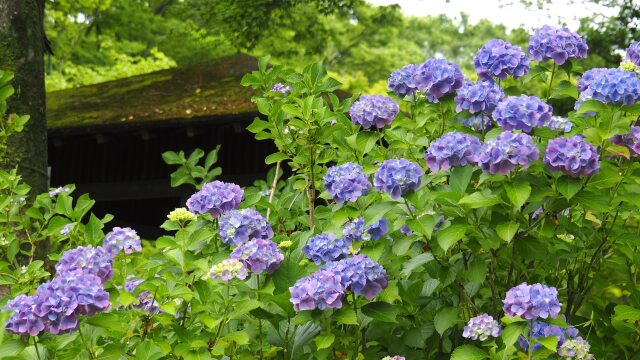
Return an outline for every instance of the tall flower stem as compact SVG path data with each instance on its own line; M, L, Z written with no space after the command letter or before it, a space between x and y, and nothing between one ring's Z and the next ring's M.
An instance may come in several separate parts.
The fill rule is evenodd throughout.
M95 356L92 351L91 348L86 341L82 332L81 327L80 325L78 328L78 332L82 342L86 349L89 355L90 359L95 359ZM36 348L37 350L37 345Z
M551 95L551 90L555 75L557 67L557 66L554 61L554 63L552 69L551 76L547 91L547 100L549 100Z
M280 170L281 166L281 161L277 161L276 167L272 184L268 201L269 204L272 204L274 197L277 185ZM266 220L269 221L271 210L270 206L267 210L266 216Z
M312 143L309 150L310 154L309 173L309 177L307 187L307 194L309 206L309 226L312 230L315 226L314 216L315 208L315 168L315 149Z
M354 339L354 351L353 358L354 360L358 358L359 348L359 341L360 325L359 325L357 320L358 312L357 306L356 297L355 293L352 292L352 299L353 307L356 318L356 329Z
M259 358L262 360L263 358L263 336L262 321L259 317L258 319L259 341ZM256 288L256 296L259 303L260 301L260 285L261 287L260 279L260 275L256 274L257 285Z
M442 122L441 124L441 128L440 132L438 136L439 137L443 135L445 131L445 123L446 123L445 119L445 115L442 102L439 105L440 113Z
M222 330L223 329L225 325L230 303L230 282L226 282L226 289L224 299L224 309L222 318L215 335L213 339L210 342L210 349L214 347L221 334Z
M36 353L38 360L42 360L38 347L38 343L36 338L34 335L33 340L33 341Z

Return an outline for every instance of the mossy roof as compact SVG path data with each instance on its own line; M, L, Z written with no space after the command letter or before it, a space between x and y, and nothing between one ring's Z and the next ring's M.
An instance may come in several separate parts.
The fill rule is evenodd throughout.
M170 121L177 122L197 119L206 120L256 112L255 105L250 101L253 94L251 89L241 86L240 82L243 75L257 68L257 59L246 55L235 55L185 67L174 68L98 84L51 92L47 94L47 121L49 130L77 130L90 127L140 125Z

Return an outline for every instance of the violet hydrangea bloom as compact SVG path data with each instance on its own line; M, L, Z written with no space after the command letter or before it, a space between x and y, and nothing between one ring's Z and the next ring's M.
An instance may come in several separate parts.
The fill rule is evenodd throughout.
M567 60L573 59L577 60L585 58L587 55L588 47L585 40L575 33L566 28L559 29L548 25L546 25L535 32L531 38L527 49L531 55L531 57L537 61L547 61L553 59L556 65L563 65Z
M240 260L252 273L259 274L266 270L267 274L272 274L279 266L284 257L276 243L270 240L254 239L240 245L232 251L230 258Z
M545 124L545 127L547 127L552 130L559 130L565 132L570 132L572 128L573 125L571 121L567 118L566 118L559 116L552 116L550 120Z
M112 278L113 272L112 267L113 261L112 255L106 251L103 247L99 246L94 248L91 244L85 247L80 246L74 249L65 251L58 262L55 267L58 274L72 273L79 274L85 273L97 276L102 284Z
M374 299L380 292L388 286L388 277L386 272L383 267L364 255L356 255L356 256L328 263L321 268L321 270L327 270L340 275L341 282L345 288L352 291L357 295L361 295L370 300Z
M490 81L479 81L477 82L465 81L464 85L457 91L457 95L454 99L456 104L457 104L456 111L459 112L466 110L473 114L478 113L489 113L493 111L498 103L504 96L504 91L496 84Z
M543 127L551 119L553 108L535 96L520 95L522 96L511 96L507 97L498 104L493 112L493 119L505 130L521 130L525 132L530 132L535 127Z
M614 69L606 69L591 81L588 85L585 90L581 92L579 97L575 104L575 109L579 109L580 105L588 100L595 100L606 103L625 105L632 105L640 100L640 79L635 73L616 68Z
M399 112L399 106L394 100L389 97L380 95L364 95L352 104L349 113L351 120L354 124L362 126L364 129L368 129L374 126L379 129L391 124L393 120Z
M10 332L21 335L38 336L45 328L44 319L35 313L34 309L36 305L35 296L19 295L7 303L3 310L8 311L12 311L13 313L5 324L5 329Z
M272 91L277 92L284 94L286 94L291 91L291 87L287 85L287 86L281 83L277 83L273 85Z
M432 172L436 172L458 166L463 166L467 164L475 164L481 148L482 144L480 140L474 136L459 132L450 132L445 134L431 143L426 153L425 158L426 163Z
M356 219L345 223L343 233L347 241L352 242L356 242L373 240L377 240L383 237L388 231L388 223L387 219L383 217L378 221L368 226L364 226L365 222L364 217L360 217Z
M551 171L557 171L575 177L582 176L590 176L598 172L600 166L598 151L594 146L584 141L581 135L577 135L570 138L560 137L549 141L544 156L543 161Z
M499 173L503 175L508 175L518 165L524 168L528 168L531 162L536 161L539 156L539 151L529 135L514 133L510 131L504 131L495 138L488 140L482 147L480 156L478 158L478 163L483 171L493 174Z
M345 257L349 255L349 250L350 242L343 238L335 239L335 235L331 233L321 233L323 234L316 235L310 238L303 248L303 252L307 257L309 259L318 265L323 262L334 261Z
M519 46L512 45L511 43L498 39L492 39L480 48L476 54L474 60L474 66L478 75L482 79L489 80L495 77L504 81L509 76L516 78L523 76L529 72L529 59Z
M367 195L372 186L367 177L363 172L361 166L354 163L348 162L343 164L329 168L324 178L324 187L336 202L340 204L346 201L354 202L361 196Z
M239 245L251 239L271 239L274 234L272 229L263 216L257 211L253 209L242 209L240 210L233 210L223 213L219 220L219 234L223 242L230 245Z
M188 199L186 204L190 212L198 214L210 213L213 218L219 217L223 212L235 209L243 199L244 194L242 189L238 185L231 183L227 183L217 180L206 184L197 192Z
M558 352L559 355L566 358L573 358L577 360L593 360L594 356L589 353L590 349L590 344L585 340L579 336L574 339L567 340L559 347Z
M490 337L496 337L500 336L501 332L501 328L498 322L491 316L487 314L484 314L471 318L468 323L464 328L462 336L473 340L477 340L484 341Z
M312 310L316 308L323 310L327 308L333 308L337 309L342 307L342 299L345 293L345 287L341 281L341 276L335 272L321 269L306 277L299 279L293 286L289 288L291 295L290 300L293 305L295 311Z
M464 119L455 118L465 126L477 132L486 132L494 127L490 117L485 114L479 113Z
M411 96L415 93L417 87L413 79L415 73L417 69L417 66L413 64L408 64L400 69L393 71L390 76L388 80L388 89L395 92L398 97Z
M563 328L559 326L540 321L536 321L532 323L531 334L533 339L537 339L552 336L556 337L558 341L558 349L566 341L575 338L579 333L577 329L571 326L567 328ZM529 343L524 336L520 336L518 340L520 348L524 351L529 351ZM532 350L534 352L542 348L542 344L538 343L534 343Z
M622 135L618 135L614 136L610 139L611 143L629 148L631 154L636 156L640 156L640 126L630 126L630 132Z
M432 58L427 60L418 67L414 75L414 82L418 90L425 93L429 102L438 103L440 98L448 94L453 93L463 86L464 77L459 66L444 59L436 59Z
M227 282L236 278L240 280L246 279L248 275L247 270L243 262L242 262L237 259L229 258L231 259L226 259L221 262L217 264L213 265L209 272L209 276L213 279L220 279L223 281Z
M592 69L585 71L579 80L577 84L577 88L580 93L586 90L592 82L596 81L601 75L607 72L608 68L592 68Z
M136 251L140 251L142 250L140 238L137 234L136 231L128 227L122 228L118 227L114 227L111 232L108 233L103 241L103 248L114 258L120 251L124 251L125 254L130 254Z
M418 164L403 158L398 159L391 159L384 161L374 176L374 187L379 191L384 191L390 194L393 199L397 199L408 192L417 190L421 183L421 177L423 174L423 170Z
M396 355L392 356L387 356L382 359L383 360L406 360L405 357L404 357L400 355Z
M506 294L503 304L503 310L505 314L511 317L519 316L527 320L534 320L538 318L556 318L559 314L561 309L561 305L557 298L558 292L554 287L550 287L540 284L528 285L527 283L523 283L510 289Z
M627 49L625 55L625 60L630 62L637 66L640 66L640 42L638 41L633 41Z
M145 312L154 313L160 312L158 304L155 300L154 302L153 296L149 290L144 290L138 294L136 298L140 302L135 307ZM135 290L144 280L140 279L133 279L132 275L127 278L132 279L125 282L125 289L134 296Z

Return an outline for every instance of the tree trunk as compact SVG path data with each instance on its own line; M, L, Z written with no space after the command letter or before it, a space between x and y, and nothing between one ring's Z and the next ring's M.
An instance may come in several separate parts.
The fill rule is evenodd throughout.
M24 181L32 186L32 196L47 190L48 186L47 157L47 135L45 111L44 62L44 0L0 0L0 69L13 71L15 75L13 83L16 92L8 101L8 112L31 116L23 132L15 135L9 142L8 159L0 159L0 168L11 169L17 165Z

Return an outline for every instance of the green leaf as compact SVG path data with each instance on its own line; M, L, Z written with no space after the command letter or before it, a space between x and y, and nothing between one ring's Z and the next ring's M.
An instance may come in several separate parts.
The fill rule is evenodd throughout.
M223 337L225 338L223 339L232 341L239 345L244 345L249 344L250 340L249 334L245 331L237 331L229 333Z
M96 216L92 213L87 224L86 224L84 228L85 240L90 244L97 244L102 240L104 233L103 235L102 229L104 225Z
M558 192L562 195L568 200L570 200L579 192L582 187L582 182L579 180L566 177L561 177L557 183L557 188Z
M622 177L619 173L617 168L607 163L602 163L599 172L593 175L588 184L588 188L595 187L601 189L607 189L613 187L622 180Z
M506 242L510 242L513 238L517 231L519 227L519 224L515 222L511 221L506 223L500 224L496 226L496 232L500 238Z
M449 183L452 190L463 195L466 191L466 189L471 179L473 171L473 167L471 165L467 165L462 167L457 167L452 170L449 179Z
M609 198L606 194L601 192L597 193L591 191L583 190L575 196L575 200L580 204L586 207L587 209L599 212L605 212L609 211L610 207L609 202Z
M512 204L517 208L521 208L528 199L531 193L531 187L528 181L520 180L513 183L509 183L505 184L505 187L507 195Z
M161 351L159 347L149 340L145 340L136 346L135 355L135 360L156 360L161 358L165 355Z
M335 339L335 335L331 333L329 334L321 335L317 335L314 340L316 344L317 349L319 350L323 349L328 348L332 345Z
M627 305L617 305L614 309L613 319L618 320L627 320L636 321L640 320L640 310Z
M383 322L394 323L396 322L396 317L399 311L398 307L388 303L379 301L378 301L365 304L361 309L364 314L372 318Z
M597 113L603 111L607 109L606 105L596 100L588 100L581 104L581 105L577 111L578 114L582 114Z
M502 339L506 346L512 345L516 342L518 338L527 328L528 324L525 322L516 322L508 325L504 328L502 335Z
M378 221L387 213L396 207L399 203L392 201L381 201L375 203L366 210L364 215L367 225L374 223Z
M570 98L577 99L579 95L577 88L574 84L567 80L562 80L554 87L551 94L551 98L561 99L566 98Z
M459 200L458 204L462 205L466 205L468 207L472 209L476 208L487 207L500 203L500 199L494 195L487 195L480 192L476 192L466 196Z
M457 307L449 307L440 310L434 317L434 325L437 332L441 335L443 335L445 331L453 326L457 323L458 319L458 313L459 311Z
M186 160L184 156L184 153L182 152L177 153L172 151L168 151L163 153L162 154L163 161L167 164L172 165L179 165L183 164Z
M403 276L408 277L412 274L415 269L433 260L434 258L432 254L428 253L422 253L412 258L408 261L404 263L402 272Z
M272 164L277 162L280 161L289 159L289 157L285 154L280 152L276 152L276 153L271 154L265 158L265 164Z
M488 358L487 353L483 350L475 346L468 344L464 344L464 345L457 347L453 352L451 356L451 360L480 360Z
M441 229L437 234L437 241L441 248L446 251L451 247L457 242L464 237L468 229L467 225L458 224L454 224L444 229Z
M0 354L2 354L1 358L6 356L7 357L15 356L19 354L23 351L26 346L22 341L16 340L11 339L0 344Z
M252 299L244 299L234 304L236 308L229 314L229 319L236 319L246 314L255 309L259 308L261 304L259 301Z
M332 318L335 320L340 324L351 325L358 325L357 318L353 310L353 309L348 308L344 307L332 314Z
M535 343L536 342L542 345L546 348L554 352L556 351L558 343L558 339L556 336L552 335L550 336L536 339Z
M483 283L486 277L488 267L486 261L484 261L480 258L476 258L469 266L468 270L465 275L469 281L479 284Z

